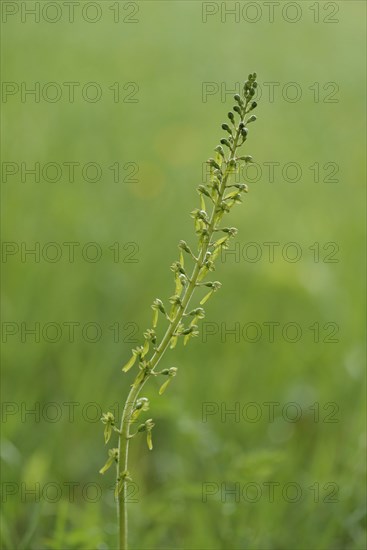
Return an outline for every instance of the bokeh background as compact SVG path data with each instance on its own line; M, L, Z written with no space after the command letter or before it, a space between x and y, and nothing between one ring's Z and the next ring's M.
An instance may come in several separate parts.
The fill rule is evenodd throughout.
M184 238L192 247L196 244L189 212L199 204L195 188L203 181L203 164L223 136L220 126L233 103L232 92L255 69L263 93L245 150L259 163L246 173L251 192L227 221L240 230L231 246L236 252L218 261L215 276L224 286L206 306L207 314L200 337L166 355L163 365L179 367L178 375L163 397L158 396L158 380L148 384L144 393L152 401L148 416L155 420L153 453L148 451L144 437L132 441L130 470L134 481L130 511L130 547L137 549L365 549L364 331L363 296L364 267L365 95L365 4L360 1L279 3L272 22L265 2L213 2L157 1L80 3L72 23L63 2L53 2L36 22L18 3L2 2L2 78L6 84L2 100L4 243L2 266L6 291L3 296L2 548L7 549L116 549L115 513L112 490L114 473L97 474L106 457L100 413L121 408L133 377L120 370L152 321L150 305L156 296L165 301L173 294L171 263L177 259L177 241ZM89 101L81 94L87 82L96 82L102 91L100 101ZM102 172L95 182L93 167L85 178L82 166L96 162ZM24 171L38 162L42 169L39 181ZM33 88L38 81L41 96L21 95L22 87ZM45 178L42 171L47 162L64 167L59 178L50 166ZM49 101L54 89L49 84L56 81L63 93L59 100ZM76 82L74 103L69 101L66 82ZM64 163L77 162L72 182ZM272 342L266 323L277 323ZM74 261L65 243L76 243ZM271 262L268 242L278 243ZM39 246L39 258L24 251ZM269 177L269 163L275 162L274 178ZM119 176L109 167L119 164ZM212 414L203 417L209 402ZM276 83L272 99L269 83ZM34 327L40 336L26 332ZM92 4L84 13L81 5Z

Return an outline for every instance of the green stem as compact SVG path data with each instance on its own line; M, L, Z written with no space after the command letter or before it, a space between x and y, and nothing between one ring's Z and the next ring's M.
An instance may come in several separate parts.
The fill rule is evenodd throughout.
M118 445L119 451L119 461L117 465L117 483L128 471L128 455L129 447L131 418L135 404L141 390L150 376L154 375L154 369L158 364L170 344L171 339L180 323L197 285L197 280L213 234L217 220L217 209L222 200L231 170L229 164L235 157L239 139L242 134L238 126L229 157L227 160L227 167L220 186L217 198L213 206L208 228L208 233L202 245L187 287L180 305L175 317L170 323L165 334L148 363L150 370L145 376L143 380L138 383L134 382L132 385L125 404L121 419L119 439ZM119 550L128 550L128 522L127 497L127 480L124 478L122 488L118 495L118 503L117 503L119 530ZM240 117L242 123L246 115L247 101L246 103L243 116Z

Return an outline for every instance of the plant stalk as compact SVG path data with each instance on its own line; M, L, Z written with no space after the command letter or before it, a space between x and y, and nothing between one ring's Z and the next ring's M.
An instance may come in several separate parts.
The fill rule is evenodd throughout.
M125 404L121 418L120 431L118 440L119 460L117 464L117 483L119 483L123 475L123 483L122 488L117 497L117 509L119 529L119 550L128 550L128 521L127 498L127 481L126 476L128 472L128 461L129 441L131 437L130 431L131 419L135 404L141 390L150 376L155 375L154 369L158 364L167 349L174 334L184 314L197 285L197 280L210 244L217 220L217 209L223 198L227 182L231 172L230 161L235 159L236 152L241 131L238 125L236 132L230 154L227 160L227 168L222 180L216 200L213 206L208 228L208 234L203 242L197 259L180 305L175 317L170 323L165 334L148 363L150 371L145 376L143 380L138 383L134 382L132 385ZM239 117L242 123L247 113L247 101L246 103L243 116Z

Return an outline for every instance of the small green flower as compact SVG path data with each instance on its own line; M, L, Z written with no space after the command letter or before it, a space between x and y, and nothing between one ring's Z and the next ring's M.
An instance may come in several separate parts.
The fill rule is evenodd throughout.
M151 329L147 329L144 333L143 335L146 340L151 341L153 345L155 345L157 340L157 336L155 330Z
M131 419L131 423L135 422L141 413L146 411L149 410L150 403L148 398L142 397L136 401L134 409L132 415Z
M136 387L143 383L146 378L150 375L151 371L150 363L145 361L139 363L139 367L140 371L136 378L134 382L134 386Z
M111 436L113 428L115 425L115 420L114 415L110 412L106 413L103 413L103 414L101 418L102 423L105 424L104 434L105 444L107 444Z
M178 244L178 247L183 250L187 253L194 257L194 256L190 248L184 240L180 240Z
M149 450L153 450L152 437L151 433L155 424L152 419L147 419L144 424L141 424L138 428L138 432L146 432L147 436L147 443Z
M159 311L165 315L166 315L166 312L163 303L160 299L155 299L151 307L152 307L153 311L154 311L153 316L153 328L156 328L158 321L158 313Z
M208 159L207 163L210 167L215 168L219 170L221 170L221 166L214 160L216 159L211 158L209 159Z
M108 451L109 456L105 464L99 471L99 473L103 475L111 466L114 462L117 463L118 461L119 456L119 452L117 448L113 448Z
M176 367L172 367L169 369L165 369L161 371L161 374L169 377L162 385L159 390L159 395L162 395L171 381L173 377L175 377L177 373L177 369Z
M149 349L149 345L148 344L148 349L146 345L144 346L140 346L132 350L132 356L131 358L122 369L123 372L128 372L133 366L138 358L140 359L139 360L145 356L148 350Z
M210 292L206 295L204 297L200 302L200 306L201 305L205 304L208 299L210 298L213 293L220 289L221 285L222 286L220 282L216 281L211 283L207 283L204 285L211 288Z
M187 315L194 316L199 319L203 319L205 316L205 311L203 308L199 307L189 312Z
M130 474L126 469L124 472L121 472L116 482L114 494L116 500L117 499L119 494L122 492L124 484L128 481L132 481L132 477L131 479Z

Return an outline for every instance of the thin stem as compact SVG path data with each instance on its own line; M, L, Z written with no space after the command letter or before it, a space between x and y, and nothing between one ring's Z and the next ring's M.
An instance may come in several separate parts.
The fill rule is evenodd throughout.
M120 432L118 440L119 458L117 465L117 478L116 483L119 484L121 476L126 476L128 469L129 432L130 424L130 420L135 402L141 387L137 386L133 384L128 395L124 408L121 420ZM119 529L119 550L128 550L128 524L127 501L127 484L124 478L121 491L118 494L117 510Z
M217 197L214 203L206 235L197 258L187 287L175 317L170 323L164 336L148 362L149 369L138 383L137 377L132 385L125 404L121 419L118 447L119 451L119 460L117 464L117 484L122 483L122 487L118 494L117 505L119 529L119 550L128 550L128 522L127 497L128 454L129 448L131 419L136 401L142 388L150 377L155 374L154 369L158 364L167 349L174 334L184 314L196 287L198 278L214 232L217 219L218 208L222 200L231 171L231 161L234 160L241 132L238 125L228 159L225 173L218 191ZM247 113L247 107L248 101L246 101L244 112L239 121L242 122Z

